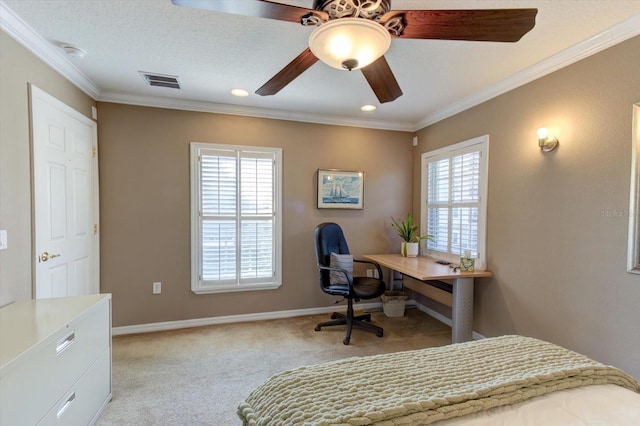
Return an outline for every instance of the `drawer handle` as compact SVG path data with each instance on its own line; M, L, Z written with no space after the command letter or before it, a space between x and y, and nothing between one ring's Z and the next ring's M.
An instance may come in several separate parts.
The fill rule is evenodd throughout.
M58 355L72 344L74 343L75 339L75 334L76 333L72 332L66 336L57 343L56 348L56 354Z
M56 418L58 421L61 417L69 408L75 401L76 397L75 391L73 391L57 412Z

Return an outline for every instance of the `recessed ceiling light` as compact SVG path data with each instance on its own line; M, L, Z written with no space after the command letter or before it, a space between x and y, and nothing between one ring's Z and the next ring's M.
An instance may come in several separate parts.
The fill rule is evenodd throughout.
M376 110L377 108L376 106L369 104L367 105L363 105L360 109L365 112L370 112Z
M242 97L246 97L249 95L248 91L247 91L243 89L233 89L232 91L231 89L231 94L235 96Z

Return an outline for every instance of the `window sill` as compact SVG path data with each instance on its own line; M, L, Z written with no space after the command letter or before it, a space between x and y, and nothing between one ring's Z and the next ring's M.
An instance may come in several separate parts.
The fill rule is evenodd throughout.
M273 283L257 284L230 285L208 286L202 286L192 287L192 292L196 294L227 293L247 291L270 290L278 289L282 284L278 282L271 282Z

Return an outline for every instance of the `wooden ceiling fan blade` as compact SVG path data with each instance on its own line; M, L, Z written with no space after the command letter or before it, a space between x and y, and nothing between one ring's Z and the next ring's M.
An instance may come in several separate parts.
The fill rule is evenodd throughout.
M272 19L300 23L301 17L313 11L313 9L310 9L263 0L244 0L240 1L236 0L171 0L174 5L213 11Z
M262 96L274 95L318 61L318 58L307 48L273 77L257 90L255 93Z
M403 93L398 84L397 81L384 56L382 56L371 64L361 69L364 76L381 103L391 102L400 97Z
M467 10L422 10L390 11L381 18L382 23L399 13L404 13L405 28L400 38L430 39L507 42L516 42L534 27L537 9L531 8L529 9L489 9Z

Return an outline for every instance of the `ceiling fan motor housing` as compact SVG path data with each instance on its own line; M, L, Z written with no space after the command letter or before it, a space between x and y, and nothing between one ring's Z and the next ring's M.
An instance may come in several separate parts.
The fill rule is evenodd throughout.
M314 9L326 12L330 19L347 18L345 17L362 18L376 20L382 15L390 10L390 0L314 0Z
M390 12L391 4L391 0L314 0L314 12L311 12L301 17L300 23L305 26L319 26L325 23L345 18L357 18L364 19L381 24L388 31L395 37L399 37L403 32L405 27L404 16L404 12L400 11Z

